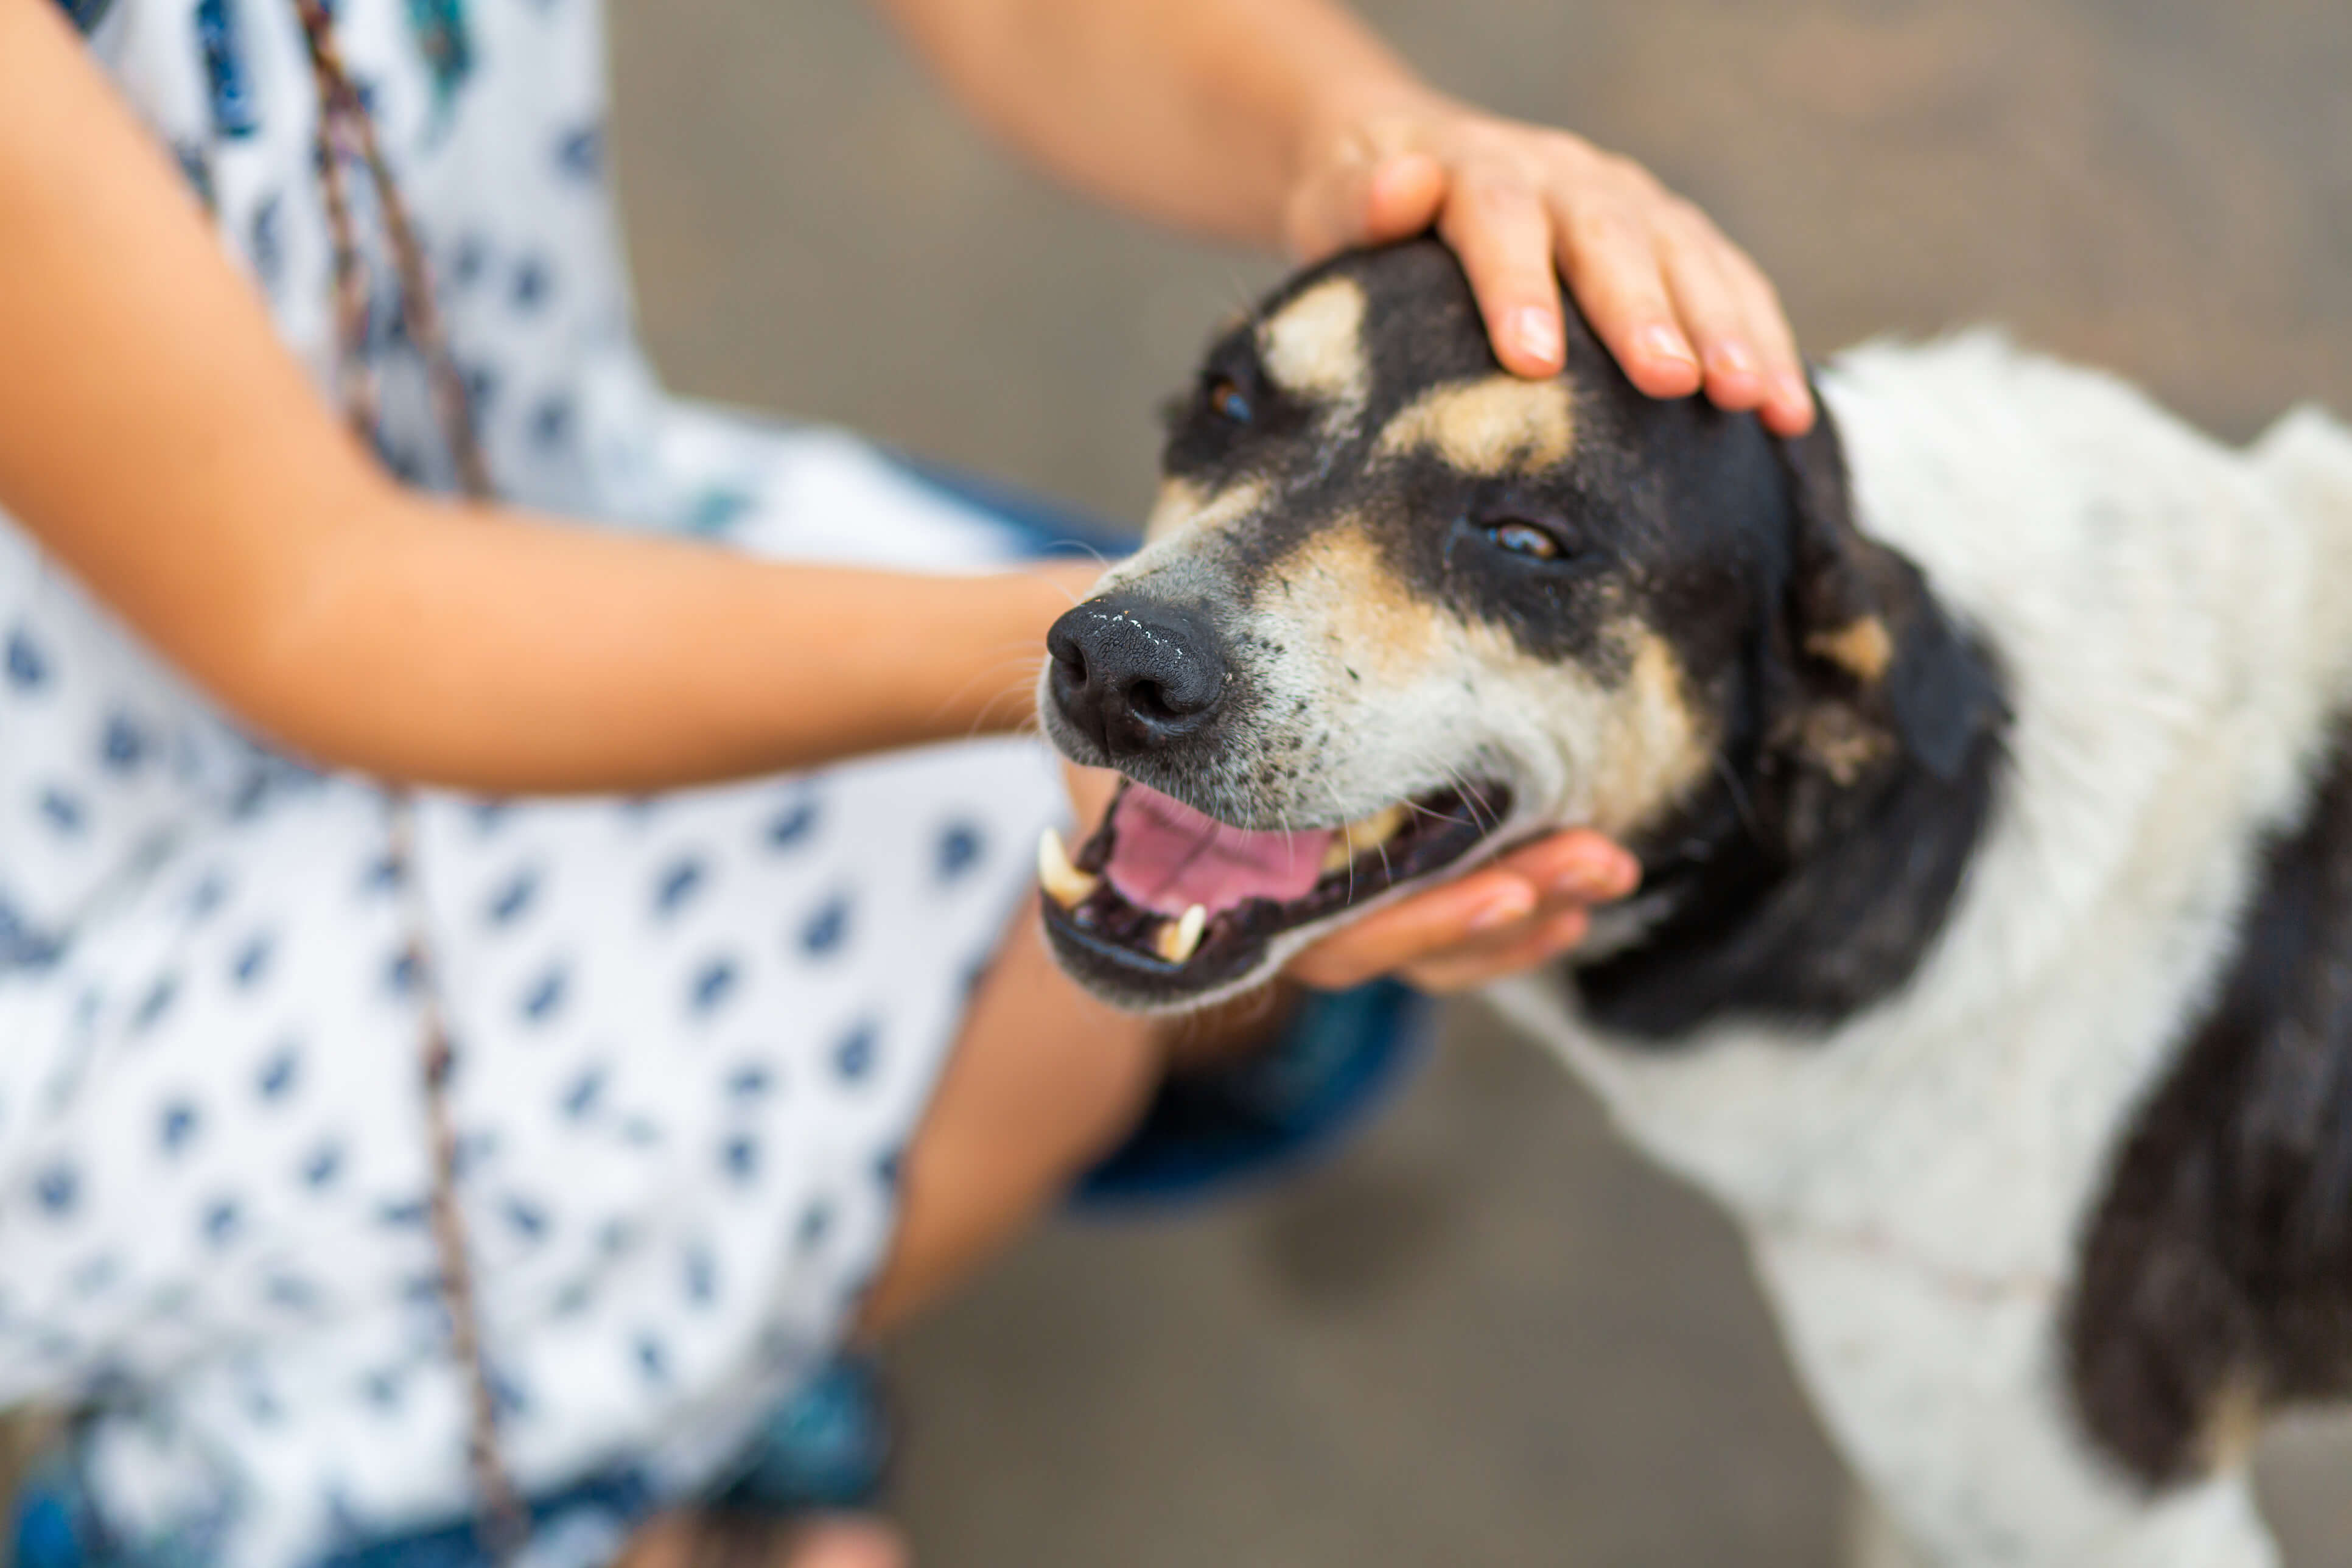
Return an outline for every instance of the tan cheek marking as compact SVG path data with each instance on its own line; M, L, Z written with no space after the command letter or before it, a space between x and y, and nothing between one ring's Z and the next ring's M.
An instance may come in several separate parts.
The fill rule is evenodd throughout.
M1312 624L1326 634L1330 653L1342 667L1339 678L1350 687L1402 688L1425 675L1441 647L1437 611L1393 575L1372 541L1353 521L1340 521L1319 531L1273 569L1286 618Z
M1883 621L1874 616L1867 616L1834 632L1814 634L1806 639L1807 652L1838 665L1864 684L1875 684L1885 676L1893 657L1892 639Z
M1260 353L1268 374L1284 388L1303 396L1341 402L1361 400L1369 390L1370 372L1361 340L1366 301L1360 287L1351 279L1336 278L1316 285L1288 303L1260 328Z
M1380 451L1391 457L1428 450L1465 473L1492 477L1515 470L1541 470L1563 464L1574 449L1575 426L1572 389L1566 381L1530 382L1507 374L1437 388L1424 394L1392 420L1381 436Z
M1238 521L1261 510L1268 490L1263 481L1250 480L1208 494L1189 481L1178 478L1163 480L1146 526L1145 540L1151 543L1189 528L1214 528Z
M1498 628L1465 626L1465 652L1539 723L1569 761L1568 802L1580 824L1620 837L1654 822L1686 795L1714 765L1708 727L1692 706L1683 671L1669 646L1648 627L1628 617L1610 635L1629 652L1625 675L1611 684L1580 665L1556 665L1527 657Z
M1704 726L1691 706L1687 683L1670 647L1648 627L1629 623L1623 636L1633 643L1634 653L1630 675L1611 695L1611 732L1594 758L1594 826L1610 834L1623 834L1653 822L1683 799L1712 766L1713 752Z

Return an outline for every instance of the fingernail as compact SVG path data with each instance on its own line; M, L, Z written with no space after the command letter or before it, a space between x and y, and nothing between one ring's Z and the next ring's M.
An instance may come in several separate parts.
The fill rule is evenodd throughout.
M1517 311L1512 318L1511 335L1519 351L1529 358L1549 364L1559 364L1564 355L1562 327L1558 314L1539 307L1525 307Z
M1736 341L1729 341L1719 345L1714 353L1715 369L1720 373L1744 374L1753 372L1756 367L1753 354L1745 343Z
M1645 329L1639 333L1636 340L1637 345L1647 353L1696 366L1699 363L1681 333L1670 326L1661 323Z
M1610 856L1578 861L1561 868L1547 889L1552 897L1583 902L1607 901L1626 896L1638 882L1639 868L1629 857Z
M1551 879L1547 889L1550 897L1582 902L1596 901L1612 896L1615 879L1607 867L1581 862L1565 868Z
M1583 853L1558 869L1551 890L1556 896L1593 900L1621 898L1633 890L1642 879L1639 858L1617 847L1606 846Z
M1805 378L1800 374L1785 372L1776 376L1772 384L1772 395L1774 401L1794 411L1811 408L1811 389Z
M1487 931L1521 921L1533 910L1535 901L1531 891L1525 883L1514 881L1490 898L1472 917L1468 928L1473 932Z

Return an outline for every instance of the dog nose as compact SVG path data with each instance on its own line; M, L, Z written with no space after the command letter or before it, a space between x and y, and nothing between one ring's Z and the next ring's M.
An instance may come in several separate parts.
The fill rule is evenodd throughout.
M1109 758L1145 752L1193 733L1212 720L1224 688L1226 673L1218 637L1203 615L1181 605L1133 596L1115 595L1080 605L1060 617L1048 631L1047 645L1052 660L1051 696L1060 713L1080 732L1097 740Z

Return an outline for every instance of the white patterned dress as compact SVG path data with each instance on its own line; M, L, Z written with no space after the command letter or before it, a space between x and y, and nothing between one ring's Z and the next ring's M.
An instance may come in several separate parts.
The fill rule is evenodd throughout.
M404 899L384 874L385 801L365 780L315 776L247 743L0 516L0 1401L90 1405L86 1475L111 1531L176 1557L274 1568L467 1512L463 1408L428 1231L415 976L402 963ZM935 1082L968 993L1024 887L1027 848L1059 805L1045 760L1011 742L899 755L812 775L649 799L543 802L425 797L416 861L459 1057L452 1100L507 1458L526 1489L544 1494L624 1461L677 1488L697 1485L835 1344L891 1232L896 1163ZM603 40L594 0L338 0L336 30L424 234L498 489L512 500L615 525L677 529L771 556L979 570L1024 551L1021 531L838 433L776 430L666 398L636 353L603 168ZM294 351L332 384L329 240L312 162L315 93L290 0L78 0L89 47L180 163ZM448 472L376 246L386 460L422 483Z

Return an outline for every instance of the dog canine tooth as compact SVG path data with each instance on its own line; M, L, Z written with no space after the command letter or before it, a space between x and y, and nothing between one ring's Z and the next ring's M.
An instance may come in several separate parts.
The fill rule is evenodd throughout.
M1170 963L1181 964L1187 962L1200 947L1209 915L1204 906L1194 904L1177 921L1162 922L1155 935L1154 946L1158 955Z
M1345 869L1353 860L1353 852L1349 834L1344 830L1335 837L1326 849L1319 865L1320 874L1328 875Z
M1090 897L1100 885L1100 878L1080 870L1072 864L1058 831L1049 826L1041 836L1038 851L1038 880L1045 892L1064 909L1072 909Z

